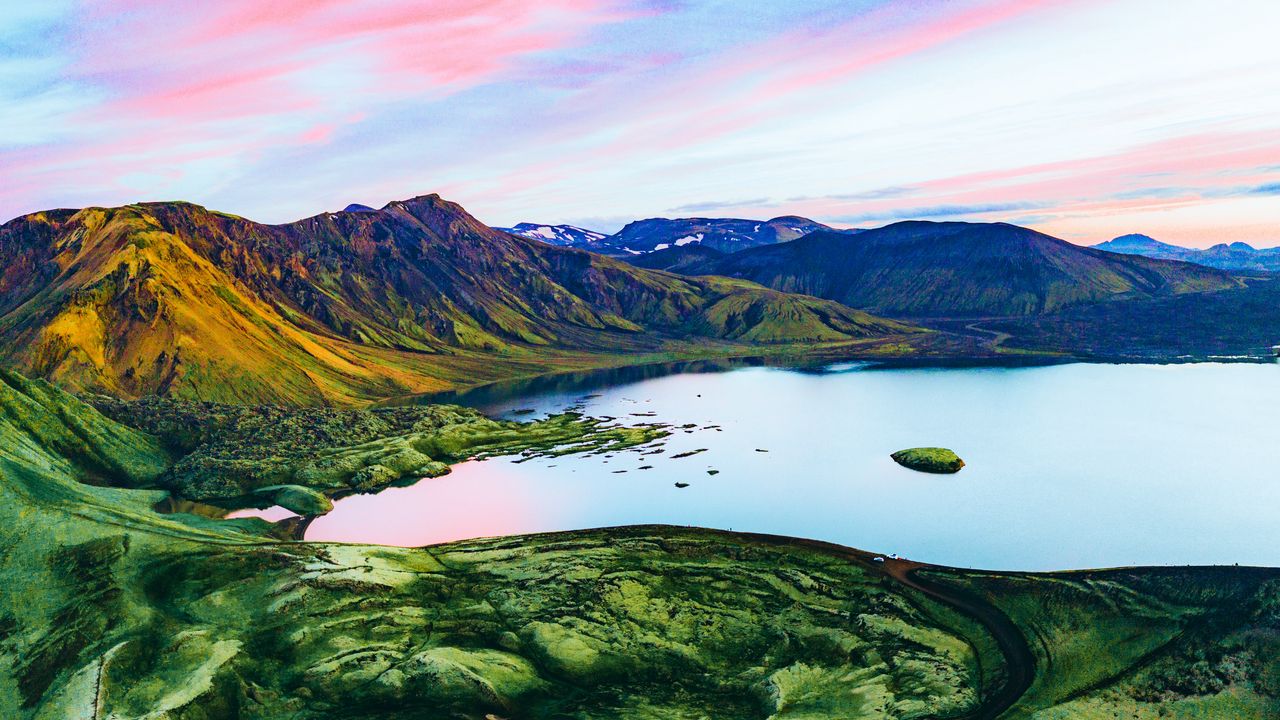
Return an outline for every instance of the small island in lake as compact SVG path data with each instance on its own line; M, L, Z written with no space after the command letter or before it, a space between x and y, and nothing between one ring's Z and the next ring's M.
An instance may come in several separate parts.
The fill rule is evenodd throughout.
M944 474L952 474L957 472L966 464L951 449L932 447L922 447L902 450L892 453L891 458L900 465L917 471Z

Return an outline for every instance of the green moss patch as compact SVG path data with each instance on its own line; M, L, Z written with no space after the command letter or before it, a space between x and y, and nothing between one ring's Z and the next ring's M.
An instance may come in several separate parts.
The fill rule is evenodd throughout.
M922 447L897 451L891 454L891 458L900 465L917 471L940 474L950 474L958 472L966 464L953 451L945 448L931 447Z

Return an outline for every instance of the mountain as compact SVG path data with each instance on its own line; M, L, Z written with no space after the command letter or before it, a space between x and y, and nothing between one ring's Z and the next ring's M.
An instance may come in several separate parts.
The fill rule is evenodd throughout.
M550 245L492 230L455 205L430 194L370 211L327 213L284 225L269 225L179 202L40 212L0 225L0 359L77 389L96 389L127 397L156 394L237 402L347 403L534 373L620 362L619 353L703 353L753 343L835 342L906 332L910 329L824 300L781 293L739 281L685 277L639 269L615 259Z
M1139 234L1129 234L1093 246L1094 248L1117 253L1136 255L1154 258L1179 260L1231 271L1280 272L1280 248L1257 249L1244 242L1221 243L1206 249L1189 248L1158 241L1148 236Z
M737 219L690 218L678 219L656 218L630 222L604 243L615 252L629 255L657 251L694 244L728 253L750 248L790 241L819 230L834 230L827 226L805 218L794 216L784 216L765 221Z
M811 294L885 315L910 317L1022 316L1046 312L1073 305L1111 299L1151 297L1238 287L1241 282L1226 272L1191 264L1107 252L1078 246L1028 229L1007 224L907 221L853 235L821 231L792 242L747 250L697 264L682 271L744 278L784 291Z
M794 216L784 216L765 221L738 219L689 218L677 219L655 218L630 222L617 233L600 242L602 251L624 256L634 255L695 244L728 253L750 248L790 241L819 230L838 232L827 226L805 218Z
M520 223L510 228L495 228L496 230L558 246L592 249L608 235L571 225L545 225L533 223Z
M559 246L581 248L626 258L635 257L672 248L688 247L696 245L727 253L749 248L789 241L819 230L841 232L820 223L798 216L782 216L767 221L721 218L686 218L678 219L654 218L631 222L616 234L608 235L570 225L548 225L524 222L510 228L495 228L501 231Z

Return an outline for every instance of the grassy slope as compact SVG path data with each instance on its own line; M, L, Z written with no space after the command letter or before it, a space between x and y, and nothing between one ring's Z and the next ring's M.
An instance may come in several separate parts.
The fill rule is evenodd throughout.
M620 261L513 237L485 227L454 204L429 196L389 205L379 212L328 214L282 226L266 226L183 203L160 203L33 214L0 226L0 321L1 357L29 372L75 387L134 397L153 394L218 401L348 404L556 370L618 364L634 358L739 354L766 346L860 342L915 333L912 328L814 298L787 295L738 281L686 277L637 269Z
M164 492L84 485L76 477L123 485L154 484L171 457L222 425L176 426L160 412L145 416L169 438L164 443L113 422L50 386L7 375L0 387L0 586L0 709L6 717L325 718L438 716L692 718L923 717L961 713L1002 677L1001 660L981 625L891 579L866 554L808 543L699 530L649 527L467 542L421 549L283 542L264 537L260 520L220 521L151 511ZM1010 717L1273 717L1279 694L1277 572L1223 568L1120 571L1058 575L1001 575L933 569L930 577L966 587L1009 614L1040 657L1036 682ZM465 421L449 445L461 449L489 435ZM382 433L376 418L357 432Z

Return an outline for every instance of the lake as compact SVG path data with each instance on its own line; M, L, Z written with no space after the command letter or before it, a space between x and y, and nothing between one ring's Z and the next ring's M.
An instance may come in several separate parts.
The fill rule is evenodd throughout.
M450 475L373 495L348 497L309 527L306 538L412 546L472 537L648 523L703 526L813 538L945 565L1012 570L1043 570L1153 564L1280 564L1280 478L1275 457L1280 419L1280 366L1273 364L1120 365L1080 364L1016 368L878 369L848 363L819 369L748 367L723 372L637 373L619 381L604 373L520 388L518 396L491 389L469 398L492 415L525 419L571 407L624 422L695 423L694 430L677 429L660 454L623 453L528 460L501 458L457 464ZM957 475L925 475L897 466L888 455L899 448L950 446L968 463ZM672 456L702 448L706 451L681 459Z

